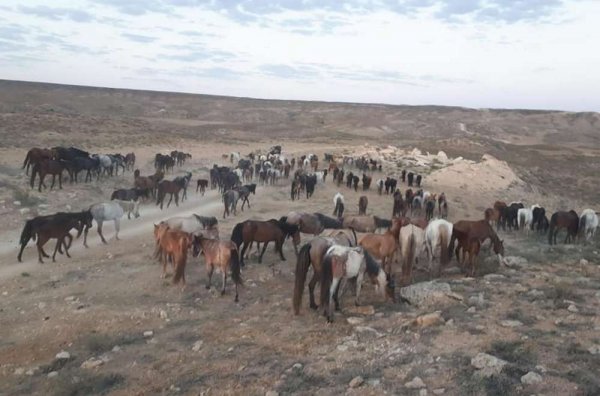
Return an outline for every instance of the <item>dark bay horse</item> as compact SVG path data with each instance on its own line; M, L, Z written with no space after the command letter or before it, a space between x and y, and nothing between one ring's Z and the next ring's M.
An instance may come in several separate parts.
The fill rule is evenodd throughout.
M562 211L555 212L551 217L549 227L548 241L550 245L555 244L558 231L564 228L567 232L564 242L565 244L571 241L575 242L579 227L579 215L573 210L568 212Z
M186 181L182 178L177 178L171 181L167 180L163 180L158 183L157 192L157 200L156 205L160 205L160 208L162 211L163 207L164 200L167 194L171 194L169 200L167 204L167 209L175 196L175 203L178 207L179 199L179 192L183 190L186 186Z
M470 240L476 238L482 245L486 240L490 239L495 253L497 254L501 262L504 251L503 241L499 239L496 233L488 222L485 220L472 221L462 220L454 223L452 231L452 236L450 240L450 251L454 248L455 241L458 241L455 251L457 259L460 263L459 255L461 248L463 251L463 262L465 257L464 253L475 249L475 243ZM474 272L473 261L472 257L470 257L470 262L472 265L472 272ZM479 248L477 248L477 253L479 252Z
M22 167L26 169L26 174L29 175L29 168L34 166L38 163L44 160L48 160L53 158L52 150L41 148L31 148L27 153Z
M283 254L282 248L284 242L288 237L292 236L298 232L298 226L287 224L287 222L273 219L268 221L263 221L249 220L236 224L232 231L231 239L236 245L238 249L243 244L240 254L240 261L242 268L244 265L244 255L252 242L263 242L264 246L259 256L258 262L261 263L267 246L269 242L274 241L276 245L276 250L279 254L282 261L286 260Z
M53 189L56 179L58 175L59 188L62 189L62 174L66 167L66 162L59 160L52 160L46 159L37 163L33 166L30 181L30 185L33 189L36 175L39 175L39 182L38 191L41 192L42 185L47 188L44 182L45 177L49 174L52 175L52 183L50 189Z

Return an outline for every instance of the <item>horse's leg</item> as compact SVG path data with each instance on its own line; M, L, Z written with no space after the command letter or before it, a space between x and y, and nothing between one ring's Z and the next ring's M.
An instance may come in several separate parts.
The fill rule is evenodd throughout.
M119 236L118 236L120 229L120 219L118 218L116 219L114 219L115 232L115 239L118 240L119 240Z
M175 195L175 203L178 208L179 198L179 192L176 192Z
M62 189L62 171L61 171L58 176L60 177L58 177L59 183L59 189Z
M278 250L280 255L281 261L286 261L286 259L283 254L283 249L282 249L284 241L284 239L281 240L276 242L278 246Z
M171 193L170 196L170 198L167 204L167 208L169 208L170 204L172 201L173 197L173 193ZM162 207L161 208L162 210Z
M334 277L331 284L329 292L329 301L326 312L327 320L328 322L332 322L333 320L334 302L334 295L338 288L338 286L340 279Z
M59 247L63 242L63 238L58 237L57 240L57 241L52 257L52 261L55 262L55 257Z
M245 242L243 242L242 251L241 249L240 256L240 266L243 267L245 266L244 259L244 255L248 247L248 244ZM252 243L251 241L250 244Z
M56 179L56 174L52 174L52 181L50 189L51 191L54 188Z
M339 300L341 298L343 298L344 294L345 293L348 280L345 277L340 280L340 284L339 284L334 296L335 304L335 308L336 312L341 310Z
M208 277L206 286L205 286L207 290L210 289L212 276L214 271L214 267L211 262L211 264L209 264L207 262L208 272Z
M356 279L356 287L355 302L355 306L359 306L360 304L360 295L363 281L364 273L365 272L359 272L359 273ZM383 285L378 285L378 287L386 287Z
M37 244L38 254L38 259L40 264L43 264L42 255L43 250L43 246L47 240L47 238L42 236L38 234L38 240L36 246Z
M318 307L315 301L314 294L314 290L316 285L318 281L319 280L318 275L315 271L313 271L313 275L309 283L309 288L310 308L313 309L317 309Z
M107 244L107 242L104 237L102 233L103 221L104 220L97 220L98 225L97 228L98 234L100 235L101 239L104 244Z
M227 269L223 269L222 274L222 284L221 295L223 296L225 293L226 286L227 274Z
M263 248L260 254L258 259L258 263L262 263L262 258L268 245L269 241L265 241L267 242L264 242Z

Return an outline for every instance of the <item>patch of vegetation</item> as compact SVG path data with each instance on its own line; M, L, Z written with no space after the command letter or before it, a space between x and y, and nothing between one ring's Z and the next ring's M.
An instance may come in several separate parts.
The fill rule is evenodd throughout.
M526 315L520 310L522 309L517 308L507 314L507 319L513 320L517 320L524 324L525 325L529 326L533 325L536 321L536 319L532 316Z
M281 394L292 394L308 392L312 389L312 391L324 387L328 384L326 379L322 376L305 373L303 370L295 370L287 376L284 383L277 387L277 391Z
M458 369L455 379L460 388L458 394L467 396L496 395L500 396L516 394L515 386L518 384L518 380L510 376L503 371L499 375L495 375L488 378L474 374L474 370L470 363L470 357L461 354L453 356L453 366Z
M110 374L87 375L81 376L75 381L67 377L63 377L59 378L54 386L53 385L54 394L58 396L76 396L99 395L103 395L108 393L116 387L122 384L125 379L122 375L114 373L108 373Z
M537 360L537 356L532 345L526 344L522 341L503 341L502 340L493 342L487 353L507 361L524 370L532 369L536 364Z
M555 282L552 288L549 288L543 291L548 299L551 299L558 303L562 303L564 299L565 300L569 300L577 302L582 302L583 298L577 292L577 287L571 284L564 282Z
M143 336L130 334L120 335L116 335L116 336L104 334L93 333L90 335L85 337L82 341L85 348L94 354L100 354L111 350L115 346L121 346L134 344L143 341Z

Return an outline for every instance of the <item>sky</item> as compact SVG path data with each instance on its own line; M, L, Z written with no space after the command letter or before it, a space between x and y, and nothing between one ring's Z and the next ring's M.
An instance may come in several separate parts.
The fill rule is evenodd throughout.
M600 0L222 0L52 0L1 0L0 5L0 79L36 81L70 84L279 99L314 100L421 105L426 104L464 106L478 108L521 108L600 112Z

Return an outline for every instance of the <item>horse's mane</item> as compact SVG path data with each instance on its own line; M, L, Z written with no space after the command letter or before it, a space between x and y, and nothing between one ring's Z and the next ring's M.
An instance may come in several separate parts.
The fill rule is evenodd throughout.
M392 224L391 220L380 218L377 216L373 216L375 224L377 228L382 228L387 227L389 228Z
M380 270L380 266L377 262L368 251L364 250L364 254L366 265L366 270L368 274L374 276L378 274Z
M324 227L324 228L335 229L341 229L342 227L342 222L337 219L330 217L320 213L314 213L314 215L318 218L320 222Z
M270 222L273 222L278 225L278 226L284 233L286 238L298 232L299 228L297 225L293 225L289 224L285 221L273 219L270 220Z

